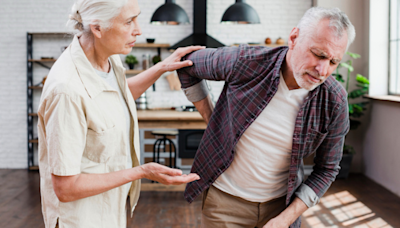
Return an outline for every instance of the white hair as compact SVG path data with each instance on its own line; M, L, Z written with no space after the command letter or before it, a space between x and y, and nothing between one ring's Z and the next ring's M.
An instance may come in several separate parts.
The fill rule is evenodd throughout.
M90 33L90 25L98 25L106 29L110 28L112 24L113 19L118 16L121 11L122 7L127 4L128 0L76 0L72 7L71 14L69 15L69 19L67 23L67 26L75 30L74 33L79 36L84 33Z
M346 51L350 45L354 40L356 35L354 27L345 13L338 8L331 8L331 9L320 7L314 7L307 10L305 14L300 20L297 26L300 31L299 38L305 35L311 34L321 20L326 19L330 21L329 27L333 29L337 38L341 38L343 35L343 31L347 31L347 46Z

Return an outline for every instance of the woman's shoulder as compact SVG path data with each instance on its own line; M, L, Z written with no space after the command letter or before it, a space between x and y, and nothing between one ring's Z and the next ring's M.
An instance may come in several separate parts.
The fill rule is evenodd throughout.
M85 95L85 89L82 84L77 70L71 58L65 51L57 60L51 69L48 75L43 88L42 96L48 98L51 96L55 96L58 94L64 94L69 96L75 98Z

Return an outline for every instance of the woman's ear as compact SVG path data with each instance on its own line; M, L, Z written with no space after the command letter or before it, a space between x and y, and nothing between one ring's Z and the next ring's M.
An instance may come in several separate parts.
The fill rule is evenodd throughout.
M293 28L289 36L288 43L289 49L293 50L295 46L298 42L299 38L299 28L295 27L296 28Z
M102 29L100 25L92 25L91 23L90 28L92 33L95 37L100 39L101 38L101 34L102 30L101 32Z

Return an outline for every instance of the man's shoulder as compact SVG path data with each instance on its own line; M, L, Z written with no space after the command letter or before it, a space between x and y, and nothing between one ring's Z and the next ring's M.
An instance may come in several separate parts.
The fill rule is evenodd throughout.
M258 60L256 59L264 60L274 60L283 54L286 55L287 50L288 52L288 47L286 46L281 46L273 48L265 46L251 46L246 44L243 44L239 45L239 53L240 57L250 60Z
M321 89L324 90L330 94L335 100L339 101L343 101L347 100L347 93L342 84L335 79L332 75L327 78L327 80L321 85Z

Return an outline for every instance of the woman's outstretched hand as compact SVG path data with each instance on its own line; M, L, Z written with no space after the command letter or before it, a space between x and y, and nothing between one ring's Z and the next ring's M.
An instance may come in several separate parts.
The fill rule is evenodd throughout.
M163 61L159 63L165 71L172 71L185 67L192 66L193 62L189 60L181 61L182 57L192 52L206 48L203 46L187 46L189 47L185 47L179 48L175 51L167 58Z
M179 185L191 182L197 180L201 179L200 178L197 174L192 173L187 175L185 174L182 175L182 171L178 169L175 169L171 168L155 163L148 163L141 166L140 167L143 173L143 177L166 185Z

